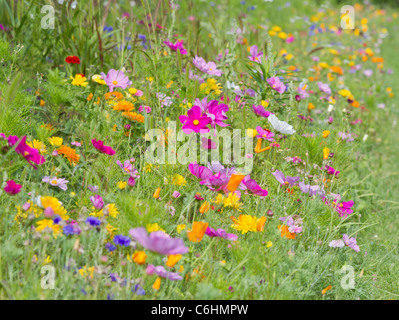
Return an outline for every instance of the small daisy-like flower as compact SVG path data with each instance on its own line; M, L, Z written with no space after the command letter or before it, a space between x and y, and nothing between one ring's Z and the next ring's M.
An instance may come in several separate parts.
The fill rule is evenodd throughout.
M72 80L71 84L76 86L80 86L85 87L88 85L87 78L80 74L78 74L74 76L76 77L70 77Z
M55 177L45 176L44 178L43 176L42 182L44 182L48 183L53 186L56 186L65 191L67 190L67 184L69 181L65 179Z

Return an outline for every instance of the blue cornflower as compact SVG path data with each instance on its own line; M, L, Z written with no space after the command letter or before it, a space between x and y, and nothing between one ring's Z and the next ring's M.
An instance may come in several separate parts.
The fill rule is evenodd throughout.
M111 252L116 250L116 246L109 242L104 246Z
M85 222L87 223L85 224L90 224L92 226L98 226L102 223L101 222L98 218L90 216L90 217L87 218Z
M114 238L114 242L116 245L123 246L129 246L131 240L129 236L117 235Z

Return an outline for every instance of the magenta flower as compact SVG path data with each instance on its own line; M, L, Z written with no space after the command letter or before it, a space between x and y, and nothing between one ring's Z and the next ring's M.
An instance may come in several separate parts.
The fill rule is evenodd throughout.
M194 104L194 105L199 106L200 106L202 112L204 112L208 111L208 107L209 105L213 100L208 103L207 100L208 97L205 97L201 100L198 98L195 99Z
M94 147L101 152L112 156L113 154L114 156L115 152L110 146L105 146L103 141L99 140L97 141L96 139L92 139L92 141L91 141Z
M150 264L149 264L146 269L146 273L149 275L155 274L159 276L159 277L166 278L173 281L178 280L182 280L183 278L178 273L172 272L167 271L163 266L159 266L155 267L154 265Z
M289 176L285 177L284 175L281 171L277 170L273 173L272 173L278 182L279 182L283 185L287 185L291 186L291 187L295 185L298 180L299 182L300 177L291 177Z
M348 215L353 213L353 210L350 208L354 206L354 202L351 200L352 201L343 202L339 204L336 205L336 209L339 214L340 217L345 217L345 219Z
M215 129L216 128L216 124L222 127L225 127L230 126L222 121L224 121L228 119L227 115L225 114L229 109L229 107L225 104L221 104L216 100L212 100L208 105L208 109L207 114L208 118L211 118L212 122L211 126Z
M325 167L327 171L328 174L338 176L338 174L341 172L339 171L334 169L333 167L325 165L327 166Z
M271 113L265 109L262 105L257 105L253 104L252 108L255 114L262 117L267 118L268 118Z
M146 229L142 227L138 228L130 229L129 233L138 243L148 250L156 252L160 254L166 255L177 254L184 254L188 252L189 248L184 245L184 241L180 238L173 238L168 235L162 231L158 231L152 232L148 235Z
M106 76L104 72L100 73L103 79L109 87L111 93L115 90L113 89L117 87L124 89L128 88L127 87L127 86L132 85L132 81L130 81L123 71L111 69Z
M174 198L178 198L182 195L177 191L175 190L172 195Z
M22 189L22 185L17 184L16 182L12 180L8 180L6 183L6 187L5 185L4 190L7 194L11 195L15 195L18 194L21 190Z
M100 210L104 207L104 203L103 198L99 195L94 195L96 196L92 196L91 195L90 200L95 208L98 210Z
M212 149L216 149L217 147L217 146L216 142L212 141L212 140L205 137L202 137L201 140L201 147L206 150Z
M219 237L228 240L232 241L236 241L238 238L238 236L234 234L228 233L223 229L218 229L216 230L208 226L208 227L205 233L210 237Z
M136 174L138 174L139 173L137 169L131 164L131 160L125 160L123 164L118 160L116 162L120 168L121 168L124 173L130 174L131 177L136 178L140 178L140 176Z
M285 93L286 88L285 84L278 78L280 77L271 77L266 80L267 82L271 87L273 89L279 93L282 94L284 91Z
M256 130L258 133L259 134L255 137L259 138L272 142L274 141L274 136L276 135L272 132L259 126L258 127L257 125Z
M183 124L182 129L186 134L191 134L189 133L194 132L198 133L202 130L205 130L202 132L206 133L210 131L210 129L206 126L212 122L212 119L207 116L202 114L201 109L199 106L194 106L187 112L187 116L184 115L180 115L179 118L180 122Z
M268 191L266 189L262 189L257 183L256 181L250 178L250 175L248 175L242 180L242 184L245 188L246 189L252 193L259 196L264 197L268 195Z
M210 178L213 174L213 172L208 168L204 166L201 166L196 163L190 163L188 167L189 171L195 176L201 180L205 180Z
M306 91L307 85L305 85L301 83L298 88L297 91L299 94L300 99L305 99L309 97L309 93Z
M261 63L261 60L263 56L263 52L258 52L258 48L255 44L254 46L250 47L250 51L249 51L251 55L247 58L254 62Z
M139 112L143 112L145 109L146 113L151 113L151 109L152 110L150 106L140 106L138 109Z
M347 234L343 234L343 240L345 244L346 245L355 251L358 252L360 251L360 249L355 238L354 237L350 238L349 237Z
M183 55L187 54L187 50L183 47L183 40L179 40L181 41L177 41L175 44L169 41L164 41L164 42L172 51L176 51L179 50L182 55Z
M17 144L17 146L15 149L16 152L24 157L27 162L36 170L38 170L36 166L32 164L32 162L40 165L44 163L45 162L45 158L41 155L40 155L38 150L34 148L32 148L26 144L26 136L25 136L20 139L16 136L9 136L8 139L8 143L10 147L12 147Z

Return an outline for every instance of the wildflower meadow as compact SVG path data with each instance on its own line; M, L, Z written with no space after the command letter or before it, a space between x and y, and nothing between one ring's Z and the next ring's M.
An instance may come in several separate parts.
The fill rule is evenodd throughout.
M399 160L398 91L399 4L395 1L213 0L0 0L0 299L117 300L395 300L399 298L398 197Z

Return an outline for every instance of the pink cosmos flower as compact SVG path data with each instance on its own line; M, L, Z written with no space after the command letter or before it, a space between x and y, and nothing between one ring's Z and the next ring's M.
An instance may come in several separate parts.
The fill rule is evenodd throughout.
M262 189L257 183L256 181L250 178L250 175L248 175L242 180L243 190L244 188L247 190L258 196L264 197L268 195L268 191L266 189Z
M161 107L168 106L170 106L173 102L171 98L172 97L170 97L163 93L157 93L156 95L159 100L161 104Z
M230 125L223 122L224 121L228 119L228 118L225 112L229 111L229 107L225 104L221 104L216 100L212 100L208 105L207 115L212 121L211 125L215 130L216 128L216 124L222 127L226 127ZM216 136L216 131L215 134Z
M113 154L114 156L115 152L110 146L105 146L103 141L99 140L97 141L96 139L92 139L92 143L95 148L103 153L107 154L112 156Z
M104 203L103 198L99 195L94 195L96 196L92 196L91 195L90 200L95 208L98 210L100 210L104 207Z
M255 45L250 47L250 51L249 51L251 55L247 58L254 62L261 63L261 60L263 56L263 52L258 52L258 47Z
M132 165L130 160L125 160L123 164L118 160L116 162L120 168L121 168L123 172L129 174L131 177L136 178L140 178L140 176L136 175L139 173L137 169Z
M350 238L349 237L347 234L343 234L343 240L345 244L346 245L355 251L358 252L360 251L360 249L355 238L354 237Z
M151 113L151 109L152 110L150 106L140 106L138 109L139 112L143 112L145 109L146 113Z
M295 185L297 181L301 180L300 179L300 177L291 177L289 176L285 177L283 173L281 171L277 170L272 174L276 179L276 180L282 184L283 185L290 185L291 187Z
M167 271L163 266L159 266L155 267L154 265L150 264L149 264L146 269L146 273L149 275L155 274L159 276L159 277L166 278L173 281L178 280L182 280L183 278L178 273L172 272Z
M273 89L279 93L282 94L284 91L285 93L286 88L285 84L278 78L280 77L272 77L265 80L267 81L267 82L271 87Z
M83 145L79 142L71 142L71 146L72 145L79 147Z
M202 57L195 56L197 57L193 58L193 64L201 71L210 75L219 76L223 75L222 74L222 71L217 69L217 67L215 63L211 61L207 63Z
M319 82L317 83L320 90L321 91L327 94L328 95L332 94L331 93L331 90L328 84L325 84L321 82Z
M291 36L286 39L286 43L291 43L295 40L294 36Z
M202 129L205 134L211 130L206 126L212 122L212 119L207 116L202 114L201 109L199 106L194 106L187 112L187 116L183 115L180 115L179 118L180 122L183 124L182 129L186 134L191 134L189 133L194 132L199 133Z
M265 109L262 105L257 105L253 104L252 108L255 114L262 117L267 118L269 117L271 113Z
M205 180L211 177L213 174L212 170L204 166L200 166L199 164L195 163L190 163L188 167L189 171L195 176L201 180Z
M175 190L172 195L174 198L178 198L182 195L177 191Z
M53 186L54 186L58 187L64 191L68 190L67 189L67 184L69 181L65 179L55 177L45 176L44 178L43 176L42 182L45 182Z
M183 46L184 41L182 40L178 41L175 44L169 41L164 41L164 42L172 51L176 51L179 50L182 55L183 55L187 54L187 51Z
M258 127L257 125L256 130L258 133L257 138L260 138L271 142L275 140L274 139L275 134L272 132L259 126Z
M129 233L138 243L148 250L156 252L160 254L166 255L177 254L184 254L188 252L189 248L184 245L184 241L180 238L173 238L169 236L169 235L162 231L158 231L152 232L148 235L147 230L143 227L138 228L130 229Z
M350 208L354 206L354 202L351 200L352 201L343 202L339 204L336 205L336 209L339 214L340 217L342 217L346 218L348 215L353 213L353 210ZM333 203L335 203L334 201Z
M208 226L208 227L205 233L210 237L219 237L228 240L232 241L236 241L238 238L238 236L234 234L228 233L223 229L218 229L216 230Z
M15 149L16 152L24 157L27 162L36 170L38 170L36 166L32 164L32 162L40 165L44 163L45 162L45 158L41 155L40 155L38 150L34 148L32 148L26 144L26 136L25 136L20 139L16 136L9 136L8 139L8 143L10 147L12 147L17 144L17 146Z
M6 187L5 185L4 190L7 194L11 195L15 195L18 194L21 190L22 189L22 185L17 184L16 182L12 180L8 180L6 183Z
M216 149L217 147L217 146L216 142L212 141L212 140L205 137L202 137L201 140L201 147L206 150L212 149Z
M132 85L132 81L130 81L123 71L111 69L106 76L104 72L100 73L103 79L109 87L111 93L112 92L113 92L115 87L116 88L118 87L126 90L127 86Z

